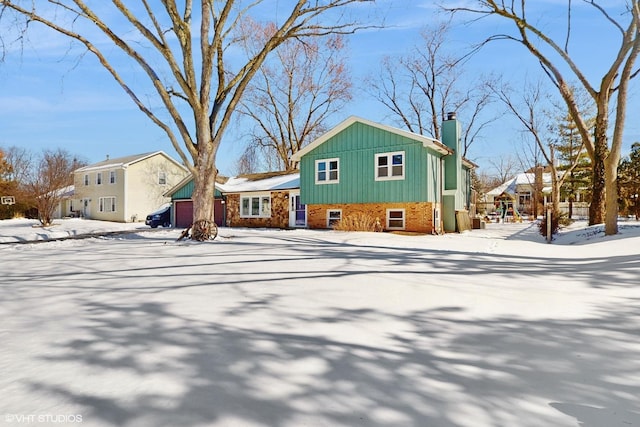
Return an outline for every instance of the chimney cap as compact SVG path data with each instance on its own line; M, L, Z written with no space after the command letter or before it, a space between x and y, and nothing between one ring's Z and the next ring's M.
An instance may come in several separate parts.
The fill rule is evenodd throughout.
M457 116L455 111L450 111L452 112L447 112L447 120L456 120L456 118Z

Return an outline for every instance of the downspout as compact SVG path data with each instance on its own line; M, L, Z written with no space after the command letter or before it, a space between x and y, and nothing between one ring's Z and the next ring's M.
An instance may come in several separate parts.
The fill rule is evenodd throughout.
M439 207L439 213L438 224L436 230L436 234L440 235L444 234L443 229L444 228L443 221L443 212L444 182L444 159L445 155L444 154L440 156L440 167L439 200L440 198Z
M123 219L126 224L127 220L127 205L128 207L127 198L127 165L123 165Z
M227 226L227 196L221 193L222 202L221 202L223 213L222 226Z

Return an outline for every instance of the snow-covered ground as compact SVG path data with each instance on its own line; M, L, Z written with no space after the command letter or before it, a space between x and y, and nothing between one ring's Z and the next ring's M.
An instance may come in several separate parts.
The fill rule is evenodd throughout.
M531 224L489 224L485 230L437 236L295 230L221 229L217 240L205 243L175 242L180 230L151 230L140 224L115 224L84 220L63 220L49 229L32 228L33 220L0 221L0 243L123 229L140 229L128 235L33 244L0 244L0 425L167 426L448 426L640 426L640 223L622 222L619 236L604 237L601 228L576 224L548 245Z

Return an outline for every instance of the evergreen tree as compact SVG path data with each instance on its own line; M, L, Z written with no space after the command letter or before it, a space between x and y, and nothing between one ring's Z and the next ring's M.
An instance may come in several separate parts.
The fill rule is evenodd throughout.
M578 194L581 193L583 201L590 201L591 176L592 164L584 145L583 141L575 123L569 115L565 115L559 119L555 130L557 137L555 144L555 150L559 171L569 171L561 188L561 197L569 201L569 208L568 217L572 219L573 211L573 204L577 199Z
M618 169L618 185L620 210L622 214L627 215L634 214L637 220L640 216L640 204L638 199L640 194L640 142L636 142L632 144L630 155L622 160Z

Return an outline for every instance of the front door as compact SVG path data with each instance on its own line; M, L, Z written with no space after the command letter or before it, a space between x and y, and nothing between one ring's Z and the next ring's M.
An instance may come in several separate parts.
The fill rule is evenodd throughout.
M306 216L306 206L300 202L300 196L299 192L290 192L289 197L290 202L289 223L289 227L306 227L307 223Z
M82 214L84 218L90 218L90 200L88 199L83 199L82 202Z

